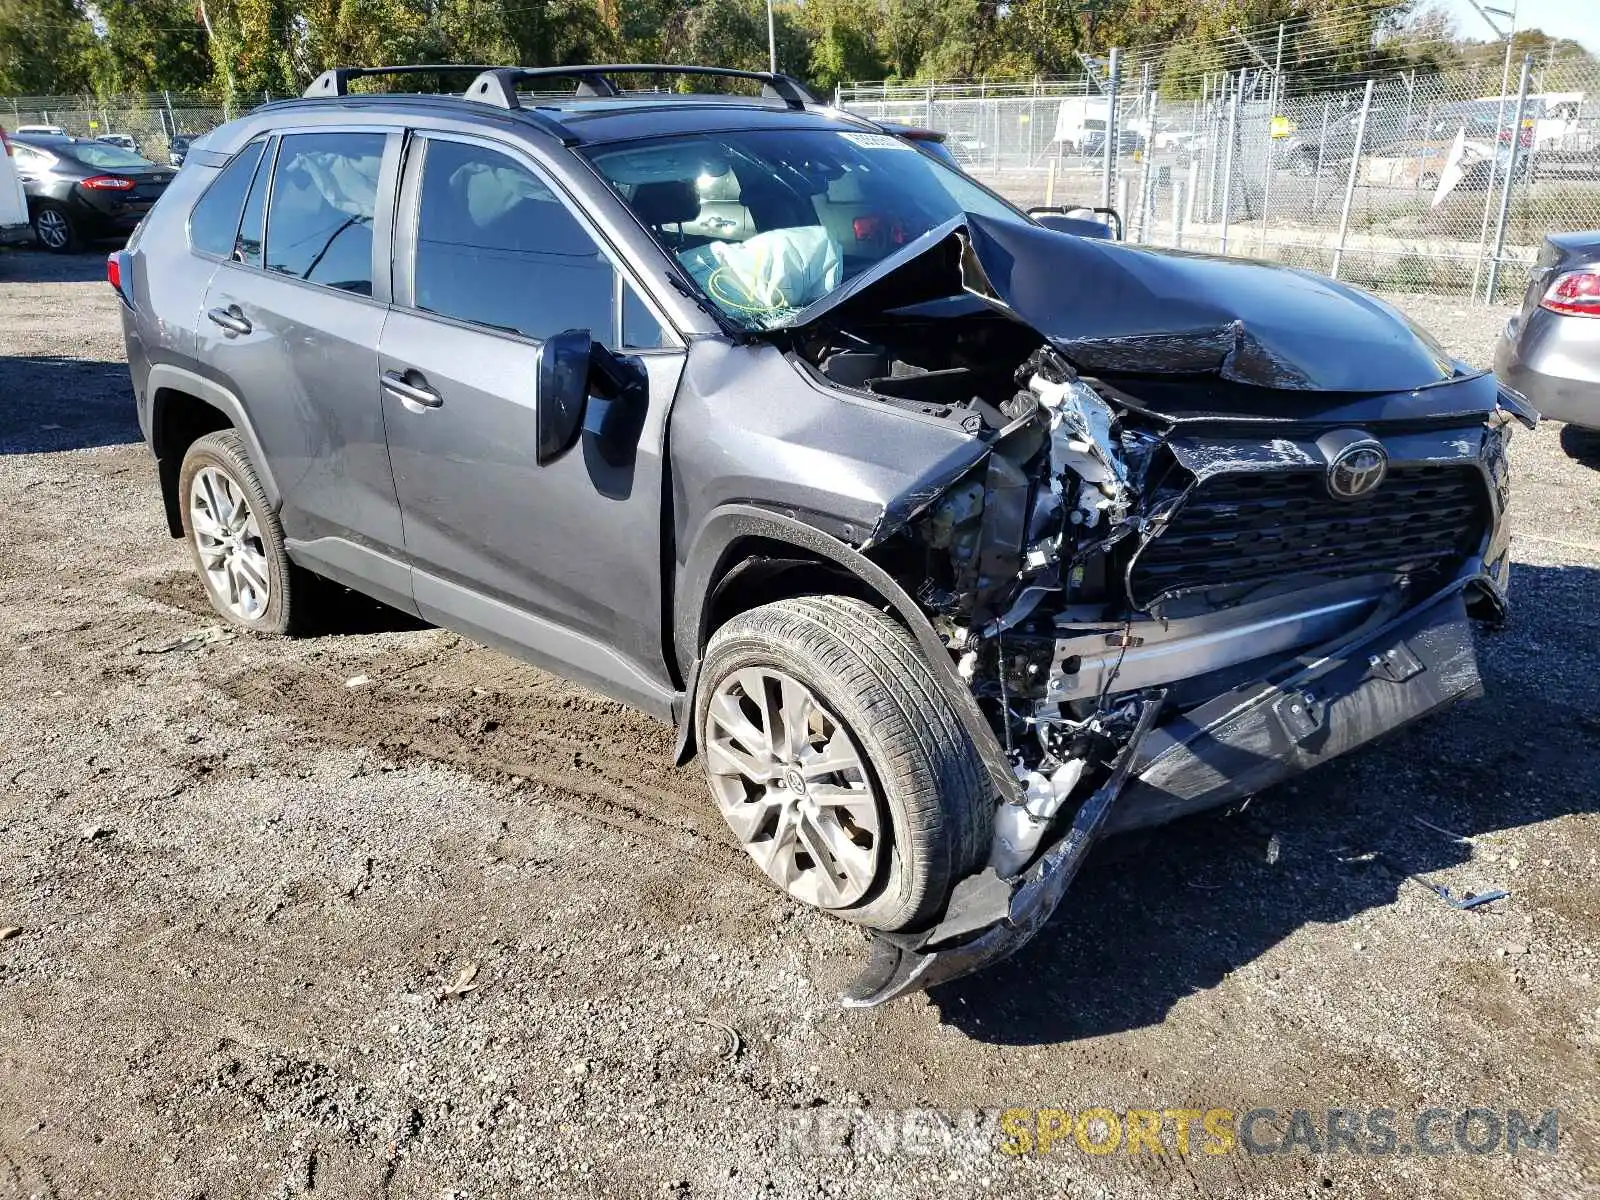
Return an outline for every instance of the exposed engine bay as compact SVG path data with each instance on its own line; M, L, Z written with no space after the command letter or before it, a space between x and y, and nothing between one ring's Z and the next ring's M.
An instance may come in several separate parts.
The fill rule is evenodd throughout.
M875 531L876 552L914 591L1000 741L1021 799L998 809L990 864L1001 878L1015 876L1036 856L1053 824L1104 780L1139 719L1142 698L1161 687L1179 712L1262 672L1264 666L1398 610L1437 587L1483 542L1492 518L1476 466L1484 426L1421 447L1412 463L1406 443L1378 449L1392 494L1362 507L1329 493L1330 463L1366 460L1367 432L1312 421L1267 440L1212 421L1209 437L1190 434L1166 382L1089 376L1025 326L990 311L937 318L905 318L814 332L796 343L797 353L831 383L928 416L960 422L990 449L980 462L899 512L896 526Z
M924 645L936 640L997 794L988 866L955 886L943 918L931 930L881 935L845 1003L868 1004L972 970L1016 949L1044 923L1097 838L1238 800L1481 690L1470 626L1502 617L1509 562L1507 447L1512 419L1532 425L1538 416L1485 373L1470 371L1378 299L1324 279L1266 264L1137 250L968 215L798 314L786 329L767 332L819 386L964 433L968 452L944 456L890 498L857 549L893 579L926 620Z

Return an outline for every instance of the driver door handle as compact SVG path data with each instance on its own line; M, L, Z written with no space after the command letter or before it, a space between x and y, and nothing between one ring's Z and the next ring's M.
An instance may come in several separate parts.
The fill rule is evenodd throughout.
M208 320L223 329L225 336L248 335L252 330L253 326L237 305L231 305L226 308L214 308L207 311L206 315Z
M383 388L389 394L399 399L409 407L426 408L437 408L443 405L443 397L430 386L419 372L413 371L404 372L386 371L382 377Z

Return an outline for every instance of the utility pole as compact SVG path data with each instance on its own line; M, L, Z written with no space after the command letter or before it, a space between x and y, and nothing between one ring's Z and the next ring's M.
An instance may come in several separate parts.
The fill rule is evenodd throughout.
M767 25L769 48L769 69L775 75L778 69L775 40L775 22L773 0L767 0L766 8L767 12Z

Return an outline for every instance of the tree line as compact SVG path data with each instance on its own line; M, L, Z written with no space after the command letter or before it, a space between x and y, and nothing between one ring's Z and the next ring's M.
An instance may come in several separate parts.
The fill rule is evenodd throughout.
M766 0L0 0L0 94L131 93L162 90L208 90L230 98L296 94L326 66L416 62L473 62L554 65L587 61L665 61L761 68L767 64ZM1252 58L1277 53L1272 43L1258 48L1238 32L1284 21L1293 26L1284 68L1308 85L1381 71L1475 66L1490 73L1503 46L1461 40L1442 11L1423 0L934 0L775 0L778 64L823 90L841 81L1043 77L1075 74L1109 46L1159 51L1157 82L1178 95L1192 94L1205 73L1239 64L1243 41ZM1582 55L1581 46L1556 43L1536 32L1519 34L1519 50Z

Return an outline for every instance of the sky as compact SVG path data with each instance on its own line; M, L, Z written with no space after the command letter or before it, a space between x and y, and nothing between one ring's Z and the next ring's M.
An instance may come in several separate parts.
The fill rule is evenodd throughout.
M1552 36L1576 39L1592 52L1600 53L1600 0L1519 0L1517 23L1518 29L1539 28ZM1489 26L1467 0L1444 0L1443 7L1455 17L1460 35L1488 41L1493 37ZM1488 7L1510 10L1513 6L1512 0L1479 0Z

